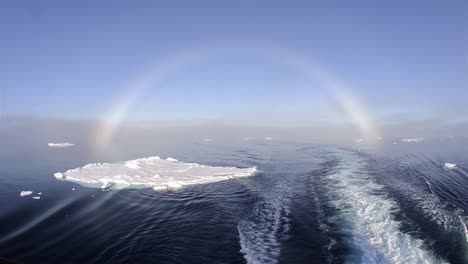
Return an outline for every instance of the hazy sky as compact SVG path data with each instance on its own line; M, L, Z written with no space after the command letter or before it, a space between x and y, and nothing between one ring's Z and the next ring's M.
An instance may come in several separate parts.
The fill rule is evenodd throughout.
M235 118L252 122L277 119L302 122L340 121L340 110L328 88L284 60L285 54L322 67L349 87L351 93L363 103L375 119L388 122L414 120L466 120L468 115L468 1L447 1L169 1L3 1L0 10L0 85L3 95L3 110L12 115L33 115L79 119L99 118L135 84L156 74L159 79L150 83L131 105L130 119L212 119ZM284 54L276 55L280 49Z

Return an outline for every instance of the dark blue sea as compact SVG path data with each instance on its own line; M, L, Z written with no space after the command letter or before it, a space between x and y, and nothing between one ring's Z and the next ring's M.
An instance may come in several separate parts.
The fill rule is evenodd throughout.
M20 148L13 144L5 144L0 152L0 257L25 263L468 263L468 142L466 138L448 138L409 143L387 144L377 147L320 145L276 141L254 140L230 143L202 142L171 148L155 148L150 144L121 150L118 156L92 156L81 144L68 148L48 148L47 142ZM181 161L220 166L257 167L259 171L253 176L165 191L155 191L151 189L129 189L104 191L54 179L54 173L96 162L116 162L156 155L176 158ZM22 190L32 190L34 195L19 197ZM450 170L443 165L448 162L457 165Z

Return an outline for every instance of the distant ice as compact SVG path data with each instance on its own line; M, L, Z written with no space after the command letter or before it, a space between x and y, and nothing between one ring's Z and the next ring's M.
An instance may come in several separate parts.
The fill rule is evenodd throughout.
M61 174L63 173L58 172L54 174L54 177L58 179L64 179L65 175Z
M101 184L101 189L106 190L110 189L110 187L114 184L110 181L103 181L102 186Z
M202 140L205 142L210 142L213 140L209 138L206 138Z
M38 200L40 199L40 196L35 196L31 198Z
M27 196L32 194L34 192L30 191L21 191L20 194L21 197Z
M273 138L271 137L265 137L264 140L273 140Z
M354 140L356 141L354 142L359 143L361 143L365 140L362 138L358 138Z
M65 142L63 143L48 143L48 146L51 147L70 147L75 145L72 143Z
M447 169L455 169L456 168L456 164L452 163L444 163L444 168Z
M152 188L156 190L171 188L179 188L186 185L200 184L216 182L233 178L250 176L255 173L256 168L217 167L202 165L195 163L184 163L172 158L162 159L158 157L151 157L116 163L100 163L88 164L83 167L69 170L63 173L58 172L53 175L58 179L79 183L85 186L104 189L141 188Z
M400 141L407 143L411 143L420 142L424 140L424 138L404 138Z

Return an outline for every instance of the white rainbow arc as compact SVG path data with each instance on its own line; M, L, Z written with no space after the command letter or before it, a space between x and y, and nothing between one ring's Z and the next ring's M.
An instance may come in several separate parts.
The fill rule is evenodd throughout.
M116 100L105 114L96 125L92 137L92 143L96 150L101 150L106 149L112 140L116 132L132 108L143 94L147 90L158 86L163 81L169 77L181 71L185 68L202 60L232 51L228 48L211 48L209 49L191 51L175 57L158 64L140 78L130 84ZM253 54L275 59L306 75L319 81L323 86L328 88L335 98L337 102L347 115L352 123L360 133L362 137L370 142L374 142L379 137L379 133L376 124L363 103L358 100L356 96L352 94L350 86L341 82L333 75L321 67L304 59L306 56L299 56L292 53L278 49L266 48L265 44L260 46L250 47L246 50Z

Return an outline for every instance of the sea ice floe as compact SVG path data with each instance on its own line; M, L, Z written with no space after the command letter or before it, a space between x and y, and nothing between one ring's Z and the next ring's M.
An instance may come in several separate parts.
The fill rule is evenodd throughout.
M420 142L424 140L424 138L404 138L400 141L407 143L411 143Z
M444 163L444 168L447 169L455 169L456 168L456 164L452 163Z
M64 179L65 175L61 174L63 173L58 172L54 174L54 177L57 179Z
M40 198L40 196L35 196L31 198L34 199L39 200Z
M158 157L149 157L117 163L99 163L89 164L80 168L72 169L63 173L58 172L53 175L58 179L77 183L85 186L104 189L141 188L151 188L158 190L172 188L179 188L186 185L200 184L216 182L233 178L250 176L255 173L256 168L217 167L213 166L202 165L195 163L184 163L172 158L162 159Z
M110 189L110 188L113 184L112 182L108 181L104 181L101 186L101 189L106 190Z
M34 192L30 191L21 191L20 194L21 197L28 196L32 194Z
M72 143L65 142L63 143L48 143L48 146L51 147L70 147L75 145Z

